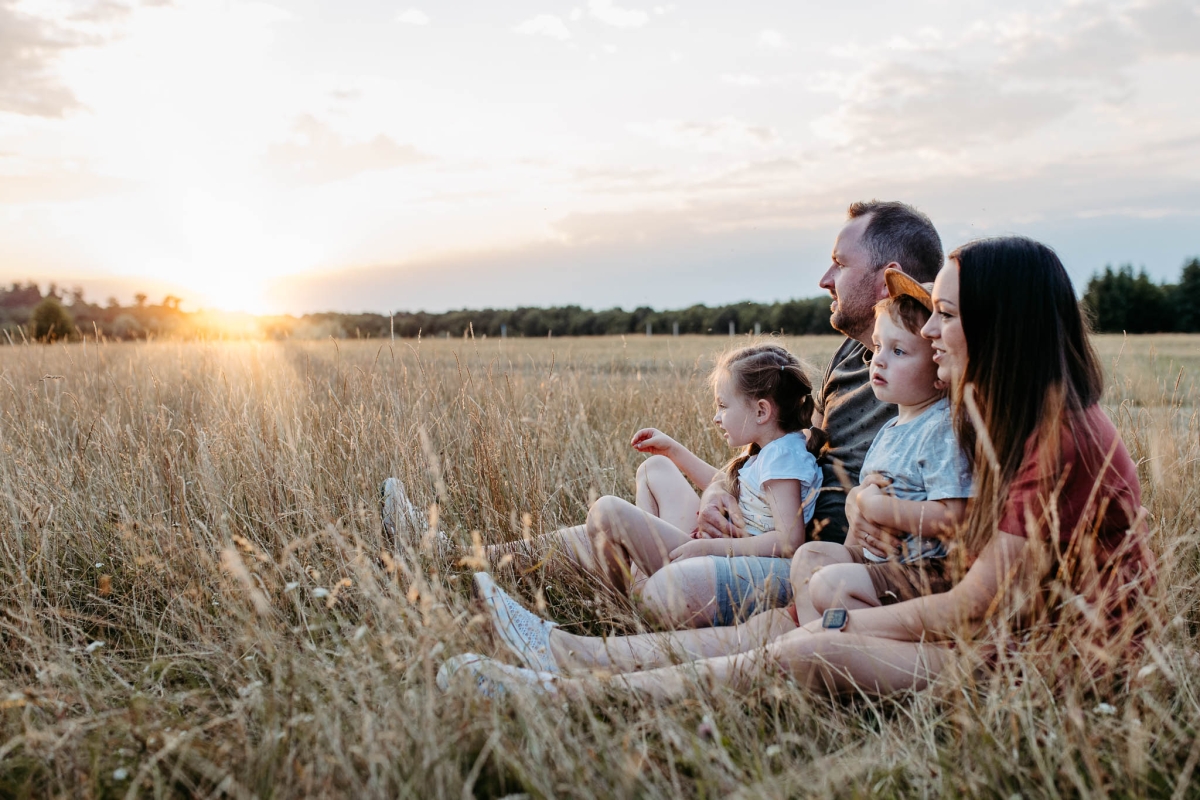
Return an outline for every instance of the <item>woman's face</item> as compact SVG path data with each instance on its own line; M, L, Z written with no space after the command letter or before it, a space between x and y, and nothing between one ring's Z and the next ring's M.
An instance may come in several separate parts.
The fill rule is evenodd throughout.
M938 366L937 375L940 380L949 384L958 384L964 374L968 358L966 337L963 332L959 304L959 265L955 260L949 260L936 277L932 293L934 312L922 330L922 335L932 341L934 353L933 358Z

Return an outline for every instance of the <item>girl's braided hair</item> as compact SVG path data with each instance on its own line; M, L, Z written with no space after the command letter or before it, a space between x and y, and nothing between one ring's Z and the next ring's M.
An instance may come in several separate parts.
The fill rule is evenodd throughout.
M815 407L812 392L812 384L804 367L797 358L780 345L773 343L762 343L730 351L719 360L710 378L714 386L721 375L727 374L731 377L735 392L752 400L767 399L776 406L779 426L788 433L810 428ZM748 459L762 449L756 444L749 444L744 452L729 462L725 469L725 477L731 493L737 498L739 491L738 472Z

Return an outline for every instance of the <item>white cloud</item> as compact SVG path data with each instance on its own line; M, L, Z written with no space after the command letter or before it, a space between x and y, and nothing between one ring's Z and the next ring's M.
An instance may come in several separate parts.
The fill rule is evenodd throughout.
M604 23L615 27L632 28L641 27L649 21L650 15L642 10L621 8L613 4L612 0L589 0L588 5L589 11L592 17Z
M662 120L650 123L632 124L627 127L630 132L653 140L664 147L710 153L723 152L741 152L749 150L759 150L779 143L780 139L775 130L768 126L750 124L732 117L725 117L712 121L696 121Z
M270 145L263 161L276 175L292 182L316 184L338 181L365 172L391 169L427 161L431 158L410 145L398 143L386 135L380 134L367 142L348 142L328 126L307 113L296 120L291 141Z
M755 87L763 85L763 80L756 75L741 73L735 74L723 74L721 77L721 82L727 85L743 87Z
M397 15L396 21L401 23L420 26L427 25L430 21L429 15L414 7L410 7Z
M572 21L577 21L581 19L584 13L582 9L578 7L574 7L570 12L569 17Z
M542 35L562 41L570 39L571 34L565 23L558 16L547 14L540 14L522 22L512 28L515 32L525 35Z
M787 46L787 42L784 36L780 32L770 29L766 29L759 32L758 41L761 46L770 49L782 49Z

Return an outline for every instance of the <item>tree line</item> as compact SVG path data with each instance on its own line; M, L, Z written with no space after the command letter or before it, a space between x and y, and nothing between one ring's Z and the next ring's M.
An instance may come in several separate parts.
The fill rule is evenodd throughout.
M239 324L230 325L231 315L209 312L184 312L181 298L169 295L156 305L144 294L135 295L133 305L122 305L113 297L103 305L88 302L79 287L64 291L52 283L44 294L34 282L0 287L0 330L10 341L74 338L87 334L122 340L170 336L217 338L256 336L271 338L344 338L502 336L525 337L651 334L716 334L760 332L804 335L836 333L829 324L829 297L817 297L770 303L743 302L719 306L695 305L674 311L648 308L591 310L575 305L541 308L455 310L441 313L413 312L348 314L331 312L293 316L265 316L235 315ZM1200 332L1200 257L1185 262L1177 283L1155 283L1143 268L1135 273L1132 265L1108 266L1089 280L1081 302L1098 332Z
M1135 275L1132 265L1126 264L1115 269L1110 265L1101 273L1095 274L1087 285L1083 301L1097 331L1137 333L1172 332L1200 332L1200 258L1193 258L1183 264L1178 283L1155 283L1143 268Z

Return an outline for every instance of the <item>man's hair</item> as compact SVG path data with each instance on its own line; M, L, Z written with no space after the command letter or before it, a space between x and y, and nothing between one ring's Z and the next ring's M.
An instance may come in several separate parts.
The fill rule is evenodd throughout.
M868 202L854 202L849 207L847 213L849 219L870 216L861 241L871 256L875 267L880 268L892 262L898 263L906 274L923 283L932 281L943 264L943 252L941 240L929 217L912 206L901 202L872 200Z
M902 295L895 298L886 298L878 302L875 307L876 317L885 312L898 325L913 335L920 336L920 332L931 316L930 310L913 297L908 295Z

